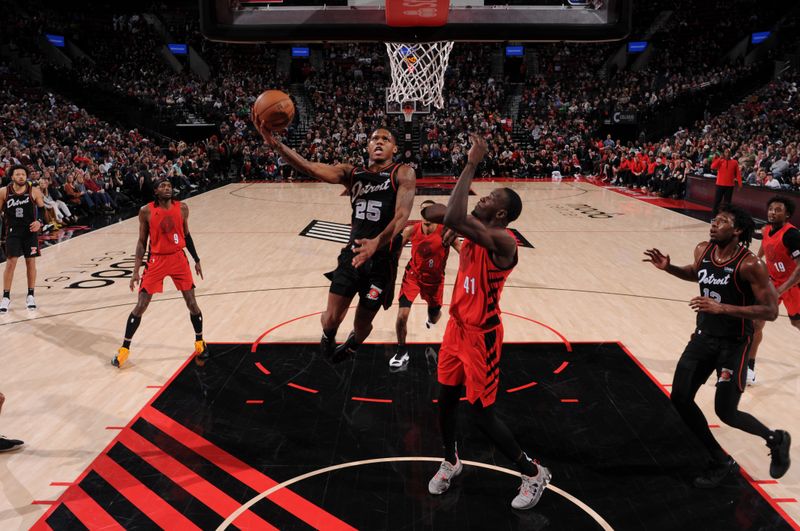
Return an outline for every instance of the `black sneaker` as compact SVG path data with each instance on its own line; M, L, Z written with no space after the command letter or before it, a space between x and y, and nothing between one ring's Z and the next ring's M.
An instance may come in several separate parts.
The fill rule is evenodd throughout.
M788 470L791 463L789 449L790 451L791 438L789 433L783 430L775 430L773 439L766 444L770 449L771 460L770 469L770 476L776 479L781 478Z
M20 448L25 443L21 440L9 439L4 436L0 436L0 452L8 452L16 450Z
M695 487L705 489L716 488L728 477L738 472L739 466L731 456L723 463L713 463L702 475L695 478L693 483Z
M336 346L335 342L335 338L328 338L323 332L320 342L320 354L326 359L330 359L333 357Z
M336 347L330 361L334 363L338 363L352 358L355 356L358 346L355 341L355 336L354 332L351 332L346 341L337 347Z

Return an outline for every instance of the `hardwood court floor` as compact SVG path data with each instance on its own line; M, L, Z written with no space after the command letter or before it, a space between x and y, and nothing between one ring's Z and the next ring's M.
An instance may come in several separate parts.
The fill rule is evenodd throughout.
M190 355L193 337L184 302L168 283L166 293L154 298L133 343L131 361L122 372L108 364L121 340L124 322L136 299L127 286L137 228L135 218L48 248L39 262L38 311L30 312L21 307L25 272L17 271L10 314L0 317L0 389L8 397L0 422L0 433L27 441L24 450L0 456L0 528L29 528L49 506L44 502L56 500L100 452L139 411ZM622 342L659 382L669 384L678 357L693 327L694 315L686 303L698 289L641 262L643 249L655 246L670 254L675 264L688 263L695 244L708 237L708 224L586 183L513 183L524 200L523 213L514 226L535 248L520 249L520 263L508 281L502 303L504 311L538 321L545 327L522 318L505 318L507 342L552 342L564 337L573 342ZM323 309L328 285L321 273L332 269L340 246L329 240L298 236L314 219L336 224L349 222L349 204L338 187L316 184L234 184L188 200L191 211L190 226L204 266L205 280L196 280L198 300L204 313L205 337L209 342L251 343L273 326ZM758 383L742 398L742 408L752 412L768 425L799 433L797 404L800 387L797 334L782 309L778 321L767 325L758 363ZM757 481L769 480L767 449L760 440L724 426L714 431L723 445ZM781 480L760 485L793 518L800 521L800 509L795 499L800 497L800 474L796 466ZM270 341L314 342L320 334L316 316L291 322L269 333ZM440 341L444 323L429 331L424 328L425 309L414 307L409 324L409 341L432 343ZM396 307L379 315L370 342L389 343L393 340ZM697 396L712 425L720 424L713 413L713 387L710 381ZM445 297L448 301L458 257L452 256ZM473 185L479 197L494 187L490 182ZM348 318L339 333L342 339L349 329Z

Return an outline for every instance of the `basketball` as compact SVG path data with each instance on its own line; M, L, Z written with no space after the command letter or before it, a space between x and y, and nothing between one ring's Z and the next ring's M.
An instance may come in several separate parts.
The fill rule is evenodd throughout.
M295 107L289 95L279 90L267 90L260 94L253 106L253 117L258 119L258 121L266 130L273 131L286 129L291 123L294 117L295 111Z

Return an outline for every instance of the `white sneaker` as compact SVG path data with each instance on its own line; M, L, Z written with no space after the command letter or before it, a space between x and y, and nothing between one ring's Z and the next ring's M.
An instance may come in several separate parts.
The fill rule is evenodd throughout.
M463 468L461 461L457 457L457 461L455 465L453 465L446 460L443 460L438 471L429 482L428 489L431 494L438 495L442 494L448 490L452 479L457 476L462 472Z
M37 306L33 295L28 295L26 298L26 304L27 308L33 310L33 309L37 309Z
M389 361L389 367L392 369L401 369L407 366L410 360L410 357L407 350L403 350L402 355L398 350L394 355Z
M511 504L514 509L525 510L532 508L538 503L545 489L551 480L552 476L550 470L538 463L538 472L536 476L530 477L523 474L521 477L521 484L518 495L513 499Z
M427 329L430 329L436 324L430 321L432 320L429 319L427 319L425 325Z
M754 370L748 367L747 374L747 385L751 385L755 384L756 378L756 374Z
M3 297L1 301L0 302L0 313L7 313L9 309L10 301L11 300L7 297Z

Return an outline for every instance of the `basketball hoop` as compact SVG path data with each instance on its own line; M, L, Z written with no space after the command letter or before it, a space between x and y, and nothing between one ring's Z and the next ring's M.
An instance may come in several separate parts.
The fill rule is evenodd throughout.
M442 108L444 104L443 93L444 75L448 65L449 57L454 43L449 41L407 44L401 43L385 43L391 66L392 83L388 90L387 99L400 103L416 100L428 105L432 105L437 108ZM410 122L410 115L406 114L406 120ZM404 106L403 113L407 114Z

